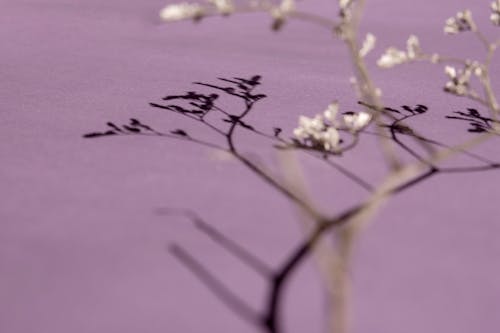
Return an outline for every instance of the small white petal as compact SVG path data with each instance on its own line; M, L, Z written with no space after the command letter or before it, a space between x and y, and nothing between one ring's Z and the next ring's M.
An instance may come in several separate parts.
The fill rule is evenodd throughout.
M168 21L176 21L186 19L192 19L200 17L205 13L203 7L197 4L183 3L177 4L169 5L163 8L160 12L160 16L163 20Z
M339 5L341 9L346 9L350 4L352 0L339 0Z
M366 36L364 41L362 47L359 52L360 57L365 57L375 46L376 41L376 37L373 34L369 33Z
M455 79L457 75L456 73L456 69L453 67L449 66L445 66L445 72L449 77L453 79L454 77Z
M403 63L407 61L408 59L406 53L393 47L389 47L385 52L379 59L377 62L377 66L384 68L389 68Z
M295 129L294 129L293 133L295 137L300 138L298 139L303 139L307 138L307 134L304 130L303 128L299 127Z
M340 135L338 131L333 127L329 127L326 131L322 132L322 134L320 140L323 145L324 150L331 150L337 148L340 143Z
M369 123L371 119L371 115L369 113L365 112L359 112L358 115L356 125L360 128L364 127L365 126Z
M302 115L303 116L299 116L299 126L303 128L306 128L310 126L311 119L307 117Z
M223 15L227 15L233 13L235 8L232 0L209 0L216 8L219 13Z
M291 12L295 10L295 0L282 0L281 4L280 5L280 9L284 14Z
M412 35L408 38L407 43L407 54L409 59L414 59L420 52L420 46L418 37L414 35Z
M346 126L348 128L353 131L357 131L369 124L371 120L371 116L369 113L365 112L360 112L358 113L348 113L344 114L343 119Z
M330 121L332 123L334 123L338 112L339 111L339 107L338 102L334 101L336 102L331 103L328 107L323 113L326 119Z
M481 77L482 76L484 72L482 67L480 66L476 66L474 69L474 75L479 76L477 77Z

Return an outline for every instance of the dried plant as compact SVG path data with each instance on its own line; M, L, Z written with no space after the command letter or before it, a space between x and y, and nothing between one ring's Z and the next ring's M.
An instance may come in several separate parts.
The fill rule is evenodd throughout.
M246 5L238 5L231 0L211 0L206 4L184 3L166 6L159 14L167 22L189 19L196 21L215 15L230 16L245 12L263 12L270 16L272 30L279 30L291 19L305 20L324 27L345 43L353 66L353 75L350 80L359 96L359 111L341 113L337 100L315 115L298 115L298 127L287 136L279 126L260 129L247 121L246 117L266 95L257 91L263 77L256 75L246 78L219 78L216 83L195 82L196 86L211 89L211 94L194 91L164 97L161 102L149 103L155 109L175 113L202 124L219 135L221 142L211 142L179 128L161 131L136 119L120 126L110 122L107 130L83 135L87 138L124 135L143 135L169 138L205 145L225 152L240 162L256 175L298 206L304 225L305 237L288 256L284 263L276 268L269 268L253 255L189 210L166 210L165 214L181 214L192 220L197 228L268 280L269 289L266 307L261 310L254 310L244 301L237 297L205 269L204 265L181 246L173 244L171 251L223 301L234 311L265 331L273 333L283 332L281 312L285 286L299 266L311 255L316 258L329 302L328 317L329 333L349 333L350 314L349 301L349 263L353 245L360 230L390 198L422 181L443 173L475 172L498 169L500 164L472 153L469 149L500 134L499 106L491 85L491 61L500 41L489 41L480 31L469 10L465 10L446 20L444 30L446 34L473 33L485 47L486 56L484 61L463 59L425 52L416 35L409 36L404 51L390 46L376 62L383 69L420 61L443 67L446 81L442 87L445 93L467 98L488 109L489 115L482 115L478 110L456 111L445 118L468 122L474 137L459 144L449 145L422 135L407 123L413 118L425 116L428 110L426 105L404 106L398 109L384 106L381 91L371 79L365 61L365 56L375 48L376 37L370 33L360 40L358 31L365 1L361 0L339 0L339 14L333 19L299 10L294 0L284 0L278 3L265 0L255 0ZM322 161L369 193L366 199L351 207L332 216L317 209L307 192L299 166L294 155L299 152L308 154ZM369 139L377 137L388 170L383 181L376 186L341 166L335 160L354 149L362 139ZM245 131L268 139L282 157L282 175L277 175L264 165L241 152L235 135L236 131ZM467 155L480 164L466 167L444 167L439 163L458 155ZM224 110L219 103L221 97L239 98L242 102L242 110ZM491 5L491 24L500 25L500 1L496 0ZM414 157L413 161L405 162L399 157L398 151L403 151ZM424 153L416 152L415 145L419 146ZM409 145L404 138L413 140L413 144Z

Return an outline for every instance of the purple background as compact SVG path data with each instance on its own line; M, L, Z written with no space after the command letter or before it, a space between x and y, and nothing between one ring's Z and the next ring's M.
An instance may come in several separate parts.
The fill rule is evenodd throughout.
M207 138L211 136L184 118L150 108L147 104L165 95L193 89L192 81L212 81L218 76L263 74L261 91L269 95L248 118L251 123L266 130L278 124L289 134L300 114L314 115L337 97L346 111L356 105L348 83L350 69L342 44L321 28L301 22L290 22L281 33L269 33L270 18L262 14L229 19L214 18L196 25L186 22L168 25L160 23L156 13L165 3L160 0L123 1L117 0L0 0L1 79L0 88L0 333L255 332L254 328L230 312L200 282L165 250L169 242L179 242L256 308L264 304L265 282L198 232L185 218L160 216L154 211L162 207L189 207L273 266L279 264L302 236L291 204L237 162L220 160L213 150L191 144L157 138L125 137L83 140L82 133L104 129L105 121L125 122L132 116L163 130L183 128ZM367 228L357 246L353 270L355 332L387 333L392 332L497 332L500 328L499 236L498 205L500 173L494 172L437 176L394 198ZM459 10L469 7L489 36L499 36L488 24L489 1L421 1L369 0L364 29L376 34L380 43L368 59L372 64L387 45L402 46L410 33L417 33L425 50L475 57L482 57L481 45L470 36L446 37L441 33L444 20ZM426 104L431 110L414 123L423 133L451 144L471 137L465 123L445 120L444 115L475 105L440 92L445 79L440 67L421 64L388 71L373 68L374 77L383 91L387 106ZM288 332L319 332L323 328L321 286L311 262L295 275L288 292L285 319ZM311 188L323 210L333 214L367 196L365 192L318 161L301 157ZM339 162L376 184L386 172L371 138ZM258 154L272 167L277 159L268 142L241 135L239 139L244 151ZM500 161L498 139L476 148L479 153ZM303 6L324 13L335 13L335 6L314 0ZM458 158L456 165L471 163Z

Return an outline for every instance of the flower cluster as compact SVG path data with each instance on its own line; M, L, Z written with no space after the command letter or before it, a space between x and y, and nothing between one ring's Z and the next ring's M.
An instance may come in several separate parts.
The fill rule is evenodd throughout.
M490 18L491 22L495 25L500 26L500 0L496 0L491 3L491 8L492 12L490 16Z
M444 88L445 91L459 96L463 96L470 93L469 84L470 79L473 74L479 77L483 74L483 69L479 63L475 62L468 62L463 69L456 70L456 68L449 66L445 66L445 73L449 79Z
M420 44L417 36L411 35L408 39L406 43L407 49L406 51L400 50L394 47L389 47L377 62L377 66L384 68L390 68L403 63L414 60L421 54Z
M303 143L310 143L313 147L322 149L326 151L333 151L337 150L340 143L340 135L338 131L335 127L326 125L323 118L318 114L315 118L310 118L303 116L299 117L299 126L294 130L294 134L298 139L303 141Z
M365 112L345 112L343 115L343 120L347 128L354 132L356 132L360 130L366 126L370 121L371 120L371 116L369 113Z
M344 112L341 123L336 120L339 109L338 102L332 102L324 112L311 118L304 116L299 117L299 125L293 132L296 139L300 140L300 144L327 151L338 152L341 141L339 130L346 129L353 133L357 132L369 124L372 118L370 114L365 112Z
M199 20L203 17L205 13L205 9L201 5L197 4L187 3L186 2L182 3L169 5L163 8L160 12L160 17L165 21L169 22L173 21L177 21L187 19Z
M340 39L344 40L347 38L349 21L350 22L352 17L351 8L355 0L339 0L339 13L340 23L336 26L334 30L337 35Z
M458 12L455 16L450 18L446 20L444 30L445 34L456 34L460 32L467 31L476 31L474 20L473 22L471 11L469 10L463 10L465 11Z
M160 17L165 21L169 22L183 20L188 19L192 19L196 21L202 18L210 12L214 12L210 6L203 6L199 4L183 2L183 3L169 5L163 8L160 12ZM215 10L216 14L228 15L234 12L235 8L233 0L208 0Z

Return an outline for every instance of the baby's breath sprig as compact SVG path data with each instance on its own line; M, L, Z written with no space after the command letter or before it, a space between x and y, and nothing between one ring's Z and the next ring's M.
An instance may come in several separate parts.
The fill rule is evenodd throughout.
M339 111L339 103L336 101L328 105L322 114L318 114L311 118L304 116L300 116L298 126L293 132L300 148L307 147L327 153L339 154L351 148L351 146L342 147L340 143L344 142L341 138L340 131L346 131L356 137L358 133L370 123L372 116L370 113L362 111L358 112L349 111L343 113L340 122L337 118Z
M170 22L183 20L188 19L192 19L196 21L200 20L205 14L205 8L198 4L185 2L183 3L169 5L163 8L160 12L160 17L165 21Z
M500 0L496 0L491 3L491 8L492 12L490 16L490 20L494 25L499 26L500 26Z
M400 64L407 63L411 61L428 61L434 64L445 64L444 71L448 79L443 88L445 92L458 96L469 98L486 106L489 108L493 118L497 119L500 114L500 109L491 85L489 70L493 55L500 44L498 42L491 42L478 28L472 17L471 10L464 10L459 12L453 17L448 18L445 22L444 30L445 34L451 35L469 31L473 32L478 39L484 46L487 54L484 62L475 61L453 57L443 56L437 53L429 54L423 53L420 47L417 37L413 36L408 39L406 52L393 47L388 48L385 52L379 59L377 63L379 67L386 68L390 68ZM492 13L490 17L491 22L496 25L500 25L500 0L496 0L491 3ZM483 90L483 96L473 89L471 82L472 77L476 77Z
M160 18L166 22L171 22L183 20L192 20L197 22L206 17L213 16L227 16L235 14L248 13L267 13L272 19L271 29L276 30L280 30L286 21L291 18L316 24L333 31L337 23L327 17L296 9L295 0L283 0L276 2L265 0L253 0L243 4L238 4L232 0L208 0L204 3L199 2L191 3L186 2L168 5L160 11Z
M466 96L477 97L478 95L471 89L470 84L470 80L473 75L480 77L483 75L484 70L482 65L477 62L466 61L466 63L463 69L457 69L451 66L446 66L444 71L450 80L445 84L444 91L459 96Z
M389 68L405 63L416 60L421 56L421 52L419 40L417 36L412 35L407 39L406 46L406 51L400 50L394 47L389 47L379 59L377 63L378 66L384 68Z
M456 34L460 32L469 31L475 31L477 28L475 23L472 17L472 14L470 10L465 10L459 12L453 17L448 18L445 23L444 32L446 34Z

